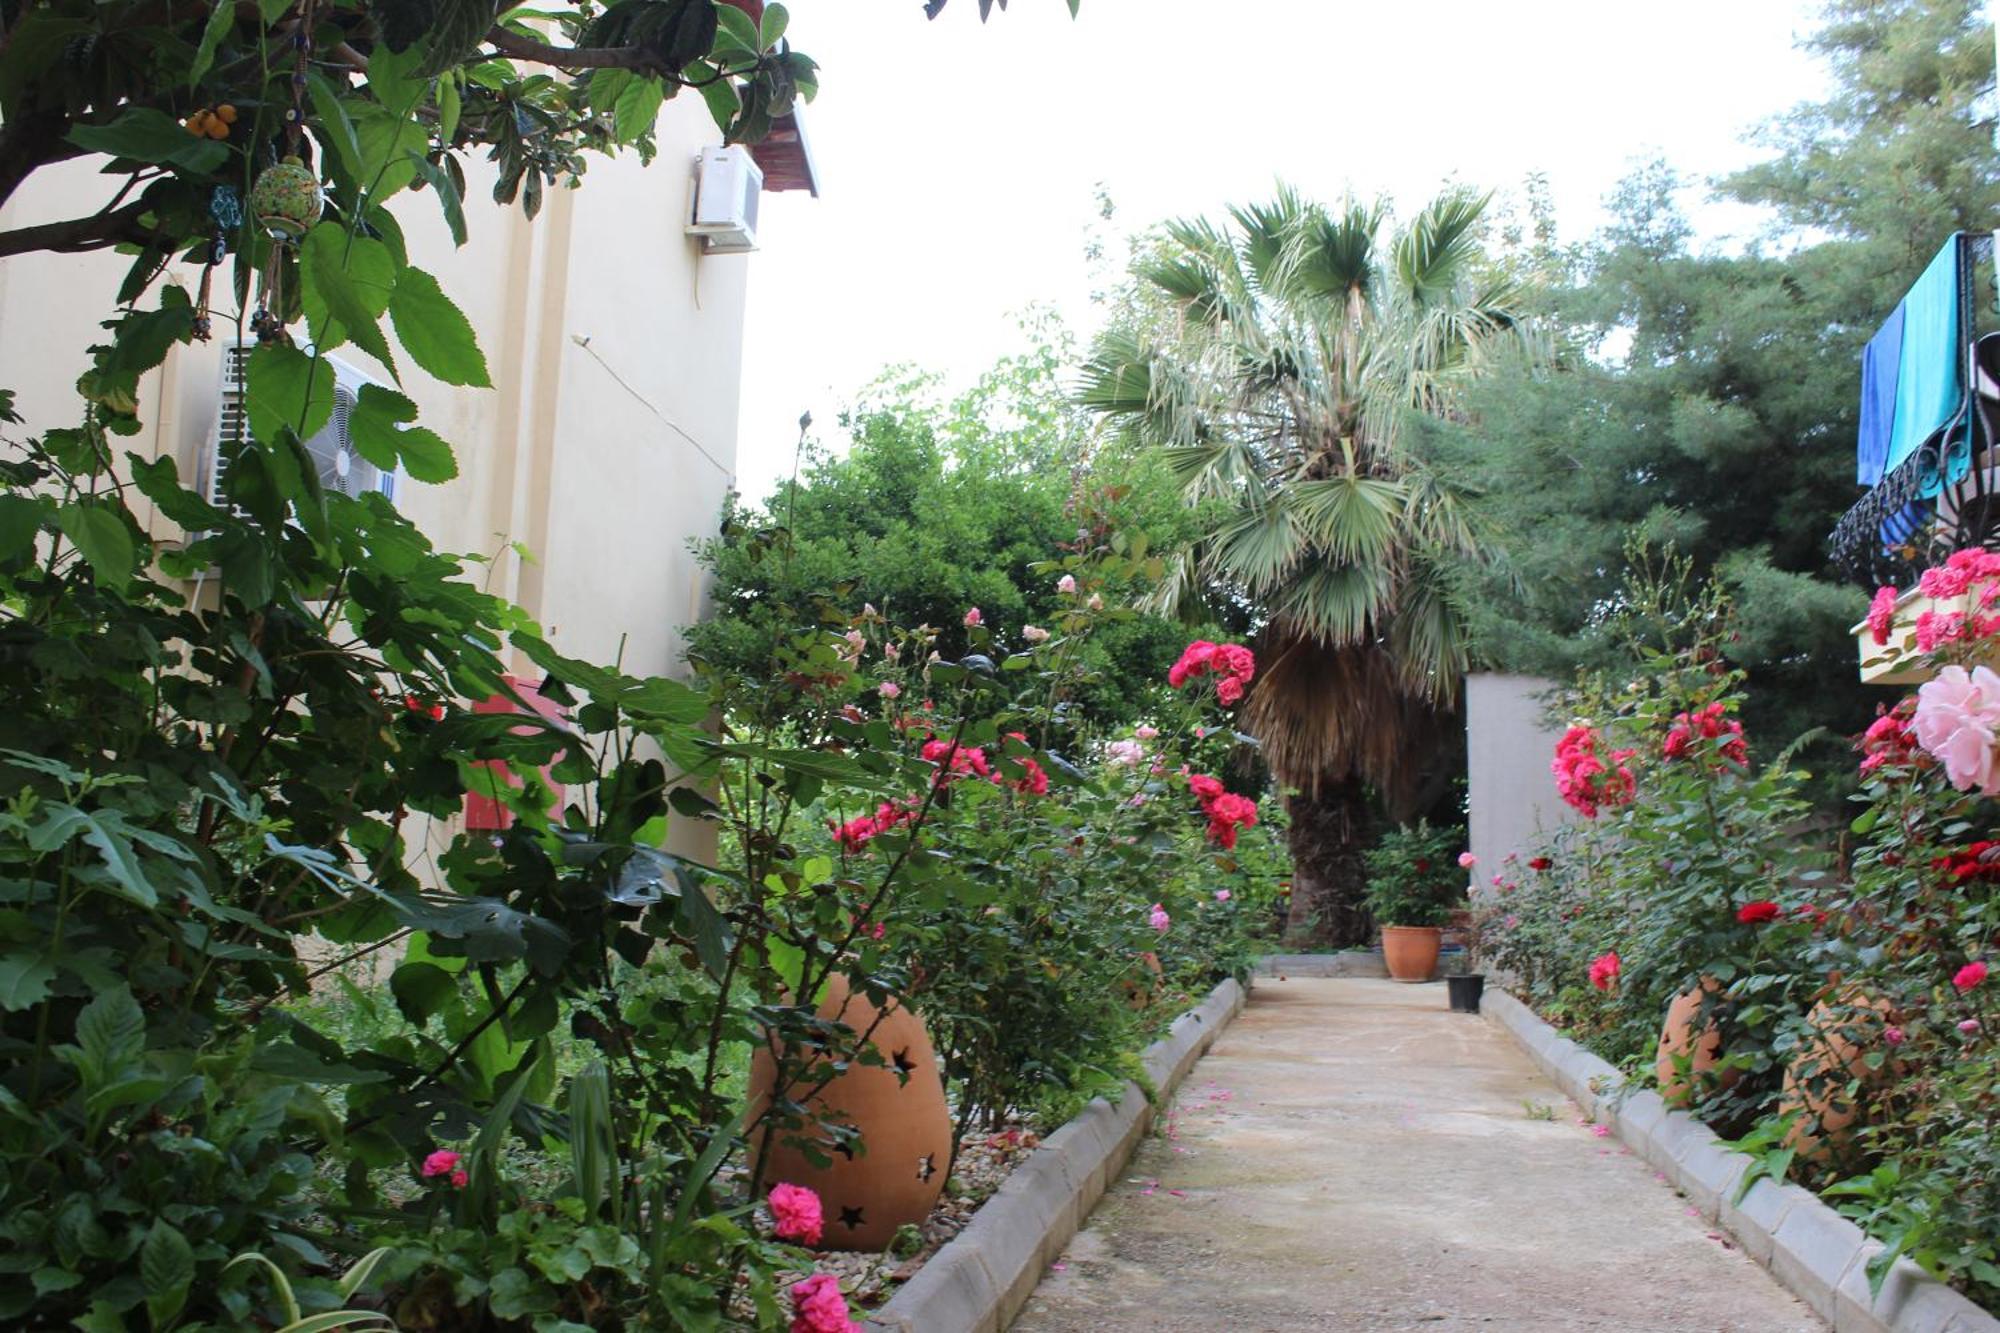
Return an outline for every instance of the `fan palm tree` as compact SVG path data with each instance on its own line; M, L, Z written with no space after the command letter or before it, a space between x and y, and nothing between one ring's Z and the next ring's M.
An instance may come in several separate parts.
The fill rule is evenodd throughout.
M1314 922L1334 943L1359 943L1367 929L1359 862L1374 794L1392 819L1412 816L1451 736L1460 678L1469 663L1468 634L1452 571L1485 554L1465 495L1425 463L1403 438L1413 415L1457 416L1467 380L1480 372L1498 341L1516 336L1522 302L1510 281L1481 276L1479 229L1486 198L1447 192L1398 229L1381 203L1326 209L1285 190L1269 205L1231 210L1231 225L1175 223L1161 249L1138 266L1152 327L1103 335L1086 365L1079 399L1165 455L1189 502L1215 517L1201 538L1177 556L1154 598L1169 613L1218 596L1247 609L1256 625L1260 675L1241 716L1291 797L1294 931Z

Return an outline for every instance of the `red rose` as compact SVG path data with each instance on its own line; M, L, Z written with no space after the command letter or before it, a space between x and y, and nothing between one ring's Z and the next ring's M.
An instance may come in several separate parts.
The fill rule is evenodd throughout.
M1760 924L1774 920L1779 916L1781 910L1775 902L1767 901L1757 901L1746 904L1739 908L1736 915L1739 922L1747 924Z

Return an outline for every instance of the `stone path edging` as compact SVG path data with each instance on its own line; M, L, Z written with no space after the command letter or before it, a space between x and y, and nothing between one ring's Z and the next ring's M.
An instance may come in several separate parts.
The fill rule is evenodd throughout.
M1871 1298L1865 1267L1884 1247L1804 1188L1761 1179L1736 1203L1735 1196L1752 1158L1726 1148L1712 1131L1684 1111L1669 1110L1656 1092L1645 1090L1614 1097L1623 1078L1609 1063L1561 1035L1513 995L1487 987L1481 1010L1508 1031L1552 1080L1594 1119L1610 1127L1622 1142L1674 1183L1703 1215L1731 1232L1747 1252L1841 1333L2000 1333L2000 1321L1908 1260L1897 1261L1878 1294Z
M889 1302L861 1322L867 1333L1000 1333L1025 1305L1047 1267L1061 1254L1149 1128L1153 1108L1138 1085L1128 1080L1116 1105L1100 1097L1028 1155L955 1238L941 1248ZM1218 985L1202 1004L1175 1019L1167 1035L1147 1048L1142 1062L1161 1102L1167 1098L1247 1001L1245 990L1233 978Z

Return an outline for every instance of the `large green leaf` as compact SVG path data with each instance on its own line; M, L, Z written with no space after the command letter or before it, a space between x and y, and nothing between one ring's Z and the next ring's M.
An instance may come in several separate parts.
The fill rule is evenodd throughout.
M351 236L338 223L322 222L308 234L302 246L299 263L302 306L317 349L323 354L350 340L395 374L395 361L378 321L390 307L392 291L397 284L396 263L387 246L371 237Z
M469 319L444 293L434 276L415 267L405 269L397 280L389 309L398 338L414 360L431 375L446 383L476 387L491 387L487 367Z
M127 986L122 985L103 991L79 1012L76 1022L78 1064L88 1090L108 1084L135 1066L145 1050L145 1016Z
M373 385L364 385L347 420L351 437L357 451L368 461L383 469L403 468L413 479L428 483L441 483L459 474L451 446L432 431L413 424L417 416L417 405L404 395Z
M77 125L69 131L69 142L88 150L148 163L176 165L197 173L212 172L221 166L230 152L222 143L191 134L182 124L162 111L141 107L128 107L109 123L101 125Z
M138 554L130 529L118 511L110 506L79 501L61 506L57 514L59 526L89 565L100 583L122 591L130 584Z
M0 957L0 1008L10 1011L17 1011L31 1007L45 998L56 973L54 963L48 958L23 952Z
M32 552L40 532L40 525L50 509L45 499L31 496L10 493L0 495L0 563L6 563Z
M163 1219L156 1219L140 1248L139 1273L145 1291L148 1314L155 1330L169 1327L184 1306L195 1272L193 1250L184 1234Z
M218 47L234 26L236 6L223 0L212 0L212 6L187 74L187 87L194 89L211 67Z
M400 1010L411 1023L421 1025L438 1012L458 987L457 978L443 968L428 962L409 962L397 968L390 978L390 989Z
M256 348L249 359L245 408L253 436L269 448L280 443L282 428L291 427L301 439L309 438L330 421L334 398L334 374L329 364L296 348L275 343L263 343Z
M429 143L429 132L421 122L369 103L352 106L351 116L361 156L360 187L367 191L369 205L379 205L410 184L417 177L417 165ZM379 61L371 61L371 74Z

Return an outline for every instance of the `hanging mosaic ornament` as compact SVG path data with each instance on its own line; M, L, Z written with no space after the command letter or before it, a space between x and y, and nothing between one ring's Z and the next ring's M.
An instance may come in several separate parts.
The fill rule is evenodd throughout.
M288 155L259 175L253 186L249 201L252 214L275 241L299 241L320 217L324 204L319 178L296 157Z

